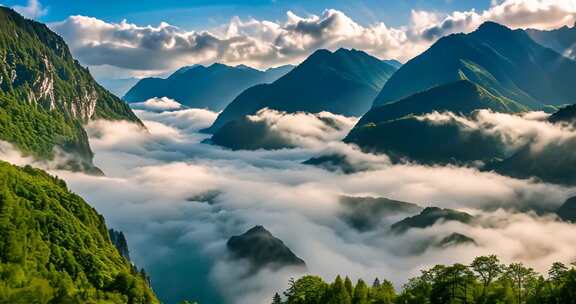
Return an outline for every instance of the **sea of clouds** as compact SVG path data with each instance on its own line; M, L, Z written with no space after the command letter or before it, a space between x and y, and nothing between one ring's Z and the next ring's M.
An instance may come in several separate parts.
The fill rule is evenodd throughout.
M47 169L65 179L71 189L79 194L104 215L109 226L121 230L126 234L134 261L151 275L155 291L169 304L185 298L198 299L203 303L269 303L273 293L285 289L289 278L302 274L293 269L265 270L248 277L246 264L229 259L225 244L230 236L240 234L255 225L263 225L307 263L308 272L331 280L338 274L371 280L377 277L391 279L398 288L421 269L439 263L470 262L474 256L497 253L504 262L521 261L543 272L555 261L569 263L575 260L576 226L558 221L554 215L515 211L527 205L539 210L554 210L576 191L572 188L529 180L520 180L468 167L446 166L426 166L409 163L391 164L386 155L370 155L339 141L357 120L322 114L288 114L275 111L262 112L252 119L261 120L301 145L291 149L246 151L232 151L201 143L208 136L197 131L212 124L217 114L206 110L177 107L174 100L156 99L138 105L137 115L143 120L147 130L126 122L93 121L87 127L96 164L107 175L99 176L52 170L53 166L23 157L8 144L0 143L0 158L21 165L30 163ZM419 204L457 209L477 215L477 224L439 223L430 228L411 230L401 235L389 234L383 226L363 232L354 229L341 216L344 206L338 202L341 195L385 197ZM575 134L569 129L543 122L544 113L531 113L520 116L483 111L472 118L458 117L449 113L435 113L420 118L442 123L456 118L469 128L478 128L504 137L512 148L531 137L535 143ZM371 167L350 175L301 164L309 158L337 152ZM478 245L428 249L423 253L410 250L419 242L449 235L453 231L473 237ZM333 134L318 134L323 130L335 130L322 124L326 117L337 117L342 126Z

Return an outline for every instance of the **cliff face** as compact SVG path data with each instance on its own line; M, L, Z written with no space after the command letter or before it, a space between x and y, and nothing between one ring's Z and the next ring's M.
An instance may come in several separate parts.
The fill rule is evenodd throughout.
M10 9L0 6L0 139L13 143L21 150L40 159L51 159L54 155L54 148L59 147L65 151L80 156L81 166L92 167L92 155L82 125L94 119L127 120L142 124L126 104L96 83L87 69L81 66L72 56L64 40L43 24L26 19ZM31 123L21 123L17 129L17 134L9 134L22 119ZM46 132L46 128L52 128L51 133ZM49 141L46 145L41 141Z

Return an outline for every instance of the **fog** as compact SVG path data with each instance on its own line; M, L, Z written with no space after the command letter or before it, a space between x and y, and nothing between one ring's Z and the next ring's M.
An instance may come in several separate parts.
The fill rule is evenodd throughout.
M217 114L206 110L178 108L170 101L169 111L156 101L138 105L137 114L147 127L147 131L129 123L102 121L91 122L87 128L97 165L107 176L94 176L63 171L50 171L65 179L71 189L79 194L104 215L109 226L126 233L133 260L151 275L154 289L165 302L171 304L183 299L198 299L202 303L269 303L273 293L285 289L289 277L303 275L294 269L264 270L248 277L246 265L229 257L225 244L230 236L240 234L255 225L263 225L305 261L309 272L331 281L338 273L372 281L375 277L391 279L398 288L421 269L439 263L469 262L477 255L498 254L504 262L521 261L543 272L555 261L570 262L575 259L576 226L558 221L554 214L538 215L533 212L519 213L517 209L530 208L553 211L575 192L573 188L507 177L467 167L447 166L425 166L408 163L392 165L386 156L361 153L358 148L339 142L345 134L325 136L316 132L324 129L315 115L270 112L253 119L267 119L277 132L288 132L298 147L273 151L232 151L201 143L207 136L197 131L210 125ZM453 222L439 223L427 229L412 229L401 235L390 234L381 226L366 232L356 231L340 217L343 206L338 202L341 195L385 197L426 206L439 206L468 212L476 216L474 225ZM528 135L545 145L547 139L571 135L572 130L541 122L545 114L537 113L515 116L483 112L479 118L465 121L471 128L479 125L488 132L497 132L513 150ZM302 164L306 159L332 152L341 153L370 168L357 173L345 174ZM443 248L429 247L423 254L411 250L419 242L444 238L455 231L473 238L477 244ZM0 158L19 164L32 163L31 159L21 156L9 145L1 144ZM435 114L427 118L439 121L451 114ZM214 193L210 201L200 201L205 193ZM341 122L355 122L356 118L336 117Z

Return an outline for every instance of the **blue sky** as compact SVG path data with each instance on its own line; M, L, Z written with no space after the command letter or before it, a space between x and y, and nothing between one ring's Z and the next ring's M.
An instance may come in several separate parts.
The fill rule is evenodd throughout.
M46 0L40 1L43 6L48 8L47 14L39 18L40 21L49 22L60 21L71 15L82 15L95 17L110 22L118 22L124 19L137 24L157 24L163 21L188 29L206 29L226 22L233 16L239 16L243 18L253 17L258 19L277 20L284 20L286 11L290 10L300 15L321 14L324 9L331 8L341 10L360 23L368 24L381 21L394 26L405 24L412 9L443 12L450 12L455 10L486 9L490 4L490 0L313 0L201 0L184 1L180 0L142 0L138 1L127 0L72 1L68 0ZM27 0L3 0L3 4L9 6L27 4Z

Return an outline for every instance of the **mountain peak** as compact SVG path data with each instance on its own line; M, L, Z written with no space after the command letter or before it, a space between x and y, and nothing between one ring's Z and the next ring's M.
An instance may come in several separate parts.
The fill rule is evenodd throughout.
M250 229L241 235L233 236L228 240L227 247L235 258L244 259L249 260L256 271L264 267L280 268L286 266L301 266L305 267L305 262L294 254L281 240L275 237L267 230L263 226L259 225Z
M496 22L490 21L486 21L480 25L476 31L479 32L487 31L491 32L496 31L512 31L511 29L503 25Z

